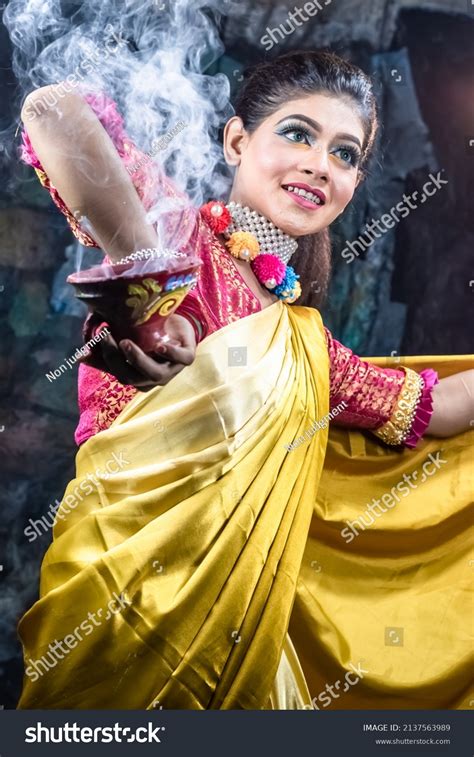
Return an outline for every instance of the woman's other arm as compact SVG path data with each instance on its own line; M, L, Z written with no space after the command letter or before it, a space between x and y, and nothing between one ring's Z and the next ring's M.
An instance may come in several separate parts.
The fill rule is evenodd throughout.
M474 370L465 371L439 380L436 372L427 368L419 374L414 370L406 368L397 369L383 368L360 358L334 338L329 330L325 328L330 362L330 402L332 411L338 410L332 421L337 425L368 429L387 444L397 446L401 444L413 448L422 436L448 437L468 430L474 420Z
M433 413L425 434L437 437L448 437L469 430L474 424L474 368L442 379L433 389Z
M90 106L79 94L69 93L56 98L54 92L56 85L51 85L34 91L27 96L22 109L22 119L31 142L49 178L66 204L74 214L87 217L91 224L96 242L112 260L116 261L138 249L157 246L158 240L154 227L147 223L145 209L111 139ZM56 106L34 108L35 103L44 105L45 99L48 95L56 101ZM35 117L30 119L34 109Z

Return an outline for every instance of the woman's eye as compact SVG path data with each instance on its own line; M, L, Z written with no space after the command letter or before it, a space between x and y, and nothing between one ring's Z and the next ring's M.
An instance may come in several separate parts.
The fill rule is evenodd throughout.
M335 152L340 156L342 161L351 165L356 166L359 161L359 155L357 151L350 148L338 148Z
M291 141L301 143L309 143L307 134L303 131L296 129L292 129L285 132L285 136Z
M305 135L301 132L296 132L293 132L295 141L302 141L305 139Z

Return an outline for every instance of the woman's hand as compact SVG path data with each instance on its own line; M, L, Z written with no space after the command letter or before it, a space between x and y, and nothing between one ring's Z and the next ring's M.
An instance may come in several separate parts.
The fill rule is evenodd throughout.
M194 330L186 318L177 314L173 314L167 318L166 328L170 341L162 341L157 344L156 350L157 354L153 357L145 353L131 340L123 339L118 344L110 334L102 338L80 361L98 369L112 374L123 384L132 385L141 391L147 391L158 385L165 385L185 367L194 361L196 350L196 340Z
M473 428L474 420L474 368L442 379L433 389L433 413L425 434L439 437L449 437Z

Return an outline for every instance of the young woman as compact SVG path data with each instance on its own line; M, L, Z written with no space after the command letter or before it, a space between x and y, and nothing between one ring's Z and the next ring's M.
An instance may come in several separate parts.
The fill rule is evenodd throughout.
M387 565L374 562L374 551L385 549L404 561L389 535L397 532L411 545L410 527L435 529L430 474L448 502L446 517L458 518L457 561L465 558L464 513L468 495L464 474L468 463L467 431L472 417L473 373L462 360L440 361L441 381L432 368L395 370L355 356L325 329L317 310L293 304L309 285L295 276L300 264L325 286L329 276L328 226L345 210L363 176L377 130L376 106L369 79L357 68L328 53L292 53L257 67L246 79L224 134L224 154L235 173L228 205L216 197L199 210L133 145L113 102L99 95L67 96L58 107L28 118L46 91L39 90L28 97L23 110L25 125L23 159L33 166L83 244L101 246L112 260L159 245L155 227L146 223L145 211L161 196L170 201L166 224L180 248L197 251L202 261L200 280L168 322L171 341L157 345L157 360L129 341L106 337L80 373L77 475L68 487L54 527L54 539L41 568L41 597L18 626L25 648L26 677L20 707L300 708L317 706L314 695L362 649L379 650L351 706L420 706L446 696L438 682L430 691L426 672L407 659L387 660L380 639L403 625L389 610L391 600L416 601L393 569L385 619L377 624L378 640L366 640L375 630L370 618L342 621L333 602L341 578L354 589L385 582ZM431 437L446 437L449 467L424 474L423 487L407 487L407 473L440 448ZM350 522L377 493L396 500L380 513L381 528L368 532ZM91 609L103 610L113 593L126 596L121 612L91 625ZM451 706L457 706L467 675L462 664L450 688ZM113 454L123 453L127 467L113 476L101 474ZM389 694L380 703L380 667L395 671L383 681ZM334 630L353 627L350 646ZM333 430L328 444L329 418L346 430ZM409 653L416 656L422 645L418 637ZM408 568L421 584L415 559ZM82 215L90 220L89 231L77 221ZM325 550L328 567L322 569L318 559ZM62 656L51 645L63 638ZM430 579L438 583L441 563ZM370 429L372 439L353 429ZM322 534L314 533L319 518Z

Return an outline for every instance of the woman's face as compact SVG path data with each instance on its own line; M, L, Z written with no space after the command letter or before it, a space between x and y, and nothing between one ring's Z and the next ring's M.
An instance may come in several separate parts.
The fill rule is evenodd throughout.
M234 116L225 127L224 146L227 163L237 167L230 199L250 207L266 217L285 232L293 236L300 236L317 232L330 225L343 211L351 199L359 179L358 169L364 137L363 125L355 107L342 98L320 94L314 94L290 101L270 116L251 134L244 129L240 118Z

